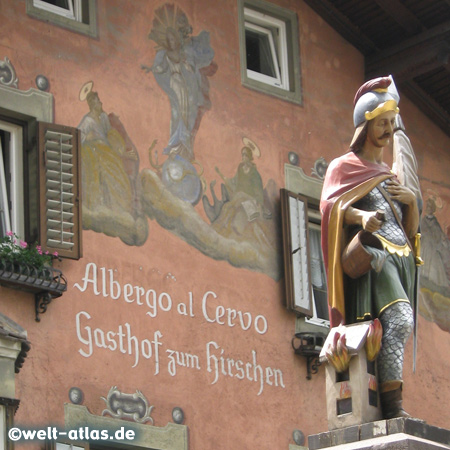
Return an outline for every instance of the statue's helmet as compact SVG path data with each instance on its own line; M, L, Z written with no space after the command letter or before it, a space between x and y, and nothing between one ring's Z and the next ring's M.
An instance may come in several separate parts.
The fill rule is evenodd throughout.
M400 98L392 76L376 78L368 81L361 86L357 92L354 99L354 108L353 117L355 129L368 121L387 111L392 111L399 112L398 105Z
M387 76L373 79L368 81L361 86L357 92L354 99L354 111L353 116L355 132L350 145L350 150L356 152L360 151L364 143L367 131L367 126L368 122L384 112L391 111L399 112L398 104L399 102L399 95L394 82L392 76Z

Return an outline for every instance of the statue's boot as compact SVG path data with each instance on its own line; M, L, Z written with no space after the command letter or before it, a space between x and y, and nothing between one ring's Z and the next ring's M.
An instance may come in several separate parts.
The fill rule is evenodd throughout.
M389 381L381 384L380 389L380 398L382 410L383 415L384 419L402 418L402 417L406 418L411 416L403 409L402 402L402 381Z

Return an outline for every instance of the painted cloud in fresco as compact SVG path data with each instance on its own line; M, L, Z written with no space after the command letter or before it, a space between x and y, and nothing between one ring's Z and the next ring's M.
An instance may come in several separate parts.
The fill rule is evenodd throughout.
M234 266L262 272L277 280L281 277L280 248L276 204L278 189L274 181L270 180L264 185L255 162L261 155L259 148L250 138L244 138L240 156L236 148L236 172L227 177L216 167L217 174L222 178L220 199L216 196L214 179L209 183L211 192L207 194L207 185L200 162L195 159L195 138L203 116L211 107L208 78L213 76L217 69L208 33L203 31L197 36L192 36L192 29L183 11L171 3L157 8L149 38L158 44L156 55L152 64L141 68L151 74L168 99L171 109L171 123L167 141L163 145L162 155L166 159L159 163L156 139L149 148L150 168L140 169L138 153L116 115L104 113L98 94L92 91L92 82L85 84L80 93L80 100L86 100L90 109L79 124L82 134L83 195L83 227L119 238L128 245L142 245L148 238L148 217L206 255L217 260L227 261Z

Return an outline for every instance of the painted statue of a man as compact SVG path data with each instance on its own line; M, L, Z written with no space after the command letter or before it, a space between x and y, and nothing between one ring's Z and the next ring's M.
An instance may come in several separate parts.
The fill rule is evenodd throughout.
M320 208L322 215L322 244L325 263L327 267L331 326L337 326L341 323L348 324L378 318L383 326L382 347L377 361L382 411L385 418L408 417L402 406L402 381L404 348L414 326L412 307L409 301L413 299L416 266L411 242L418 230L419 216L416 198L411 190L400 183L387 164L383 162L383 151L392 138L398 107L399 97L391 77L383 77L365 82L357 92L354 102L354 118L355 134L348 152L330 163L324 182ZM356 279L352 279L343 273L341 258L342 251L353 236L362 229L376 235L384 247L385 259L381 267L374 269ZM384 220L376 217L379 210L384 210Z

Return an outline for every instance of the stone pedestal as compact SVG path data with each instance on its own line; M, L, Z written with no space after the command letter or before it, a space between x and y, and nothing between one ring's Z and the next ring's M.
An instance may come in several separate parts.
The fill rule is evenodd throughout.
M337 373L331 364L326 364L326 390L328 426L330 430L376 421L382 419L382 415L380 405L376 369L376 363L367 361L365 350L363 346L351 359L348 371L343 373Z
M407 418L400 418L398 419L384 420L343 428L314 435L308 436L308 446L309 450L329 449L334 450L367 450L372 449L395 450L437 450L450 449L450 430L436 427L427 424L419 419Z

